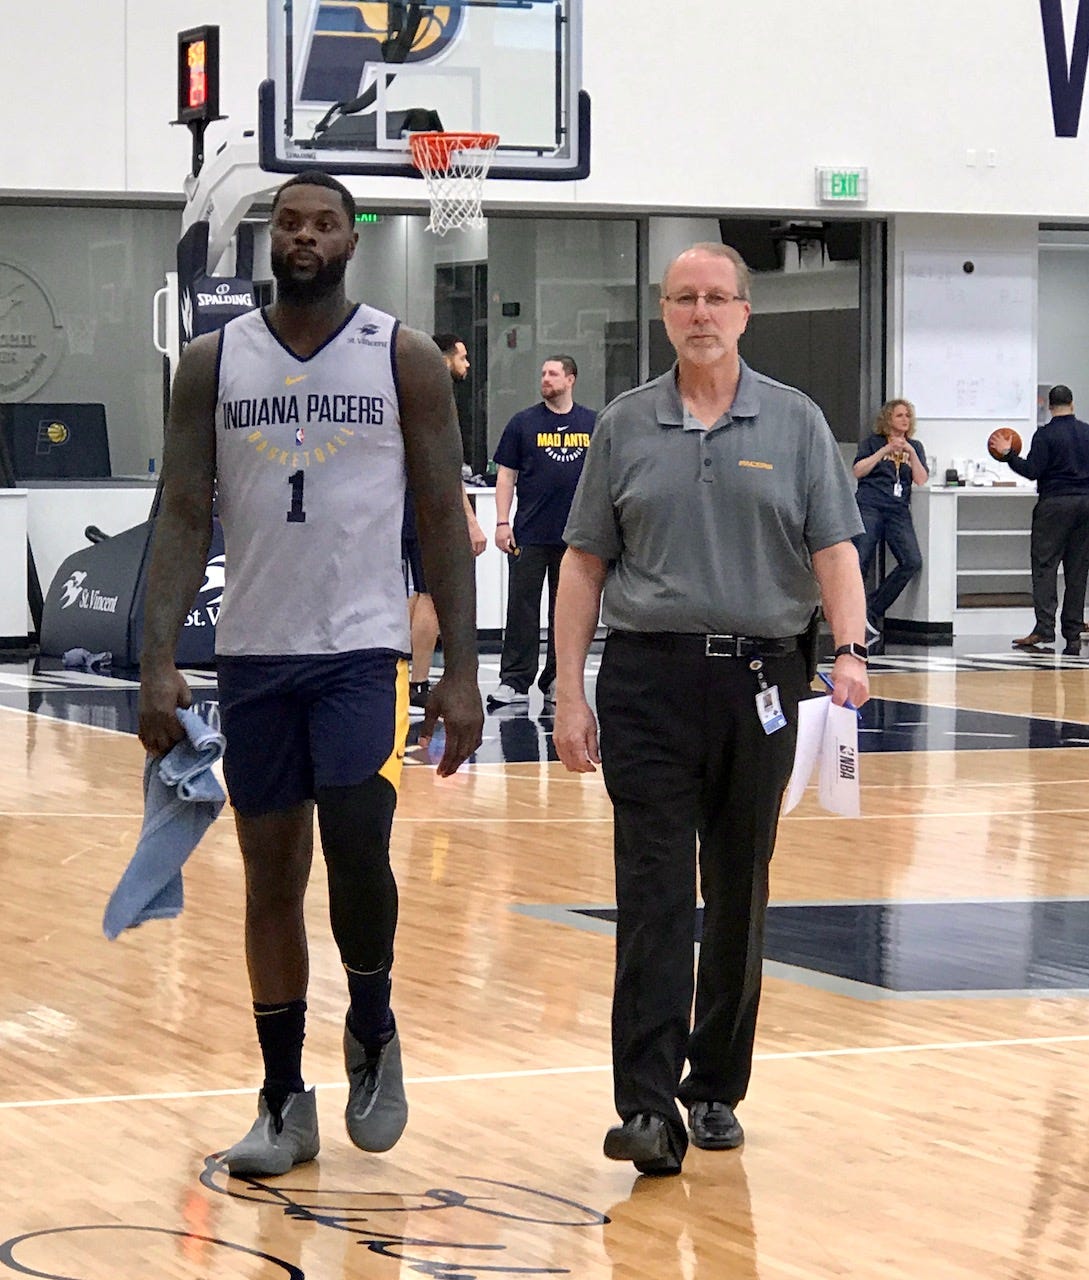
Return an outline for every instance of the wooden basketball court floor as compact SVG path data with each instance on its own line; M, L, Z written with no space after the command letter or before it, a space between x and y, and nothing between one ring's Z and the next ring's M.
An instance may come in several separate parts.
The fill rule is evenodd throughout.
M849 822L820 811L812 794L783 822L775 859L765 988L742 1152L689 1152L680 1178L650 1181L601 1156L602 1134L614 1120L609 1069L612 889L609 806L599 776L578 780L554 762L540 703L491 715L478 761L445 783L410 749L392 847L402 900L393 996L402 1031L411 1113L406 1135L388 1156L365 1156L346 1141L340 1038L346 995L326 923L324 879L317 861L309 899L312 977L305 1072L318 1091L323 1146L318 1160L280 1179L229 1181L214 1158L252 1122L259 1071L241 951L242 885L232 823L226 811L187 866L185 913L105 941L101 911L134 846L141 819L141 749L132 732L136 696L130 681L0 666L0 847L5 907L0 946L0 1273L68 1280L520 1277L788 1280L858 1277L868 1280L1040 1280L1089 1274L1089 661L1012 655L997 641L967 654L917 649L878 664L862 732L863 818ZM215 689L204 676L196 694L207 710ZM495 660L485 660L482 687L496 683Z

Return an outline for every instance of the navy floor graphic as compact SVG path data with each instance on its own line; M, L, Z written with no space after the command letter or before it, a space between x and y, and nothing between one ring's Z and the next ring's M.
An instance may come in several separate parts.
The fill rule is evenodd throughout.
M1007 750L1089 746L1089 724L932 705L875 697L864 706L859 727L859 746L862 753L955 750ZM26 688L14 688L0 676L0 706L126 733L137 732L137 685L133 680L102 678L89 685L86 678L67 673L31 677ZM553 715L522 707L503 707L486 715L483 745L472 759L474 763L554 762L558 759L552 740ZM218 703L214 675L193 676L194 706L203 717L215 717ZM426 754L415 746L420 726L418 720L410 727L408 760L414 763L427 763Z
M772 905L768 908L764 959L895 993L1039 991L1089 991L1089 899L1045 899L1032 901L913 903L864 902L833 904ZM615 924L616 908L571 908L574 914ZM702 935L702 909L697 909L696 942Z

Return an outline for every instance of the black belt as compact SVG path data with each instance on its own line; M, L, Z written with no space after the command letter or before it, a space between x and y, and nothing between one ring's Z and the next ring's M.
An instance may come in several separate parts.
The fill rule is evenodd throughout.
M610 636L669 651L718 658L772 657L785 655L798 651L799 637L762 638L730 633L705 635L689 633L611 631Z

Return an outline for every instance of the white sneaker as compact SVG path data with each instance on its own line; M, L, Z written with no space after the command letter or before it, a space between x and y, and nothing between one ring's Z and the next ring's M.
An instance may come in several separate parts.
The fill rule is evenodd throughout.
M528 693L518 691L506 684L500 684L494 692L488 695L488 705L502 705L525 704L529 701Z

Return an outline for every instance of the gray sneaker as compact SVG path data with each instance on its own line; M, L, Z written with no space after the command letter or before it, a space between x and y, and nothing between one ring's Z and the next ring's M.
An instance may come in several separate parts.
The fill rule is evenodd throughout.
M352 1034L346 1024L344 1032L344 1054L349 1083L349 1093L345 1116L348 1134L354 1144L361 1149L370 1152L383 1152L393 1148L407 1124L408 1107L404 1089L401 1053L398 1032L376 1055L369 1055L364 1047Z
M313 1159L319 1152L319 1140L315 1090L311 1089L289 1094L279 1114L269 1109L263 1090L259 1095L258 1117L246 1136L223 1155L222 1160L232 1176L258 1175L265 1176L284 1174L296 1165Z

